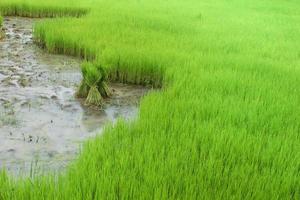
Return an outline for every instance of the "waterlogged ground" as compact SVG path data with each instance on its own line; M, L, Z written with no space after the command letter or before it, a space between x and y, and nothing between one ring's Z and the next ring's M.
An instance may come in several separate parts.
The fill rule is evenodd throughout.
M104 124L109 121L115 121L119 116L130 119L137 115L137 105L140 97L147 93L147 88L117 84L111 84L113 95L111 99L107 100L103 111L97 111L85 108L79 100L73 96L81 79L79 60L64 56L50 55L34 45L32 39L32 27L35 20L24 18L6 18L3 27L6 37L0 41L0 168L5 168L15 174L29 172L32 166L37 171L59 170L63 169L69 161L75 158L83 141L92 136L99 133Z

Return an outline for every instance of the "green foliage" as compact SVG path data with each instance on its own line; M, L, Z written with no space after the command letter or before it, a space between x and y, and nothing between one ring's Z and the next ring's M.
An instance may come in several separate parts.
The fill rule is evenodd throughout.
M163 87L162 91L149 94L141 103L139 115L135 122L129 123L121 121L113 127L108 127L101 136L86 143L79 158L69 169L67 173L54 180L54 176L38 177L33 180L21 180L13 181L6 176L0 176L1 198L8 199L202 199L300 199L300 153L299 149L300 137L300 58L299 54L300 44L299 2L295 0L282 1L278 0L215 0L163 1L153 0L137 1L131 0L87 1L78 1L78 6L86 6L92 9L89 14L79 19L64 18L44 21L36 25L34 34L37 41L51 52L73 55L93 61L94 65L105 66L110 80ZM23 0L26 5L40 5L51 13L53 5L52 1ZM6 2L15 2L15 0L1 0L0 7ZM57 5L65 6L67 0Z

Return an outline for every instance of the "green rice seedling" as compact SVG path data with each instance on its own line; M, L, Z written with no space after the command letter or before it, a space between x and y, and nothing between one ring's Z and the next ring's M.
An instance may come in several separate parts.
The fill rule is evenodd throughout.
M85 83L89 88L89 91L87 97L85 101L85 105L90 106L101 106L103 98L102 97L98 90L98 82L101 80L102 76L101 72L98 69L95 65L89 64L85 64L87 65L83 68L84 73L83 74L83 79Z
M85 77L87 77L87 69L88 67L92 67L93 66L88 64L90 63L83 63L81 66L82 77L83 77L76 93L76 96L79 98L86 98L88 95L90 88L90 87L86 82Z
M81 98L85 98L89 95L88 94L90 87L86 84L84 80L81 80L80 84L76 93L76 97Z
M111 92L107 84L108 80L108 74L106 69L100 65L99 64L97 65L96 63L96 67L98 70L102 75L100 80L98 81L97 86L100 93L103 98L107 98L107 97L111 96Z
M107 98L111 96L112 95L109 87L106 81L99 81L97 85L98 89L100 93L103 98Z

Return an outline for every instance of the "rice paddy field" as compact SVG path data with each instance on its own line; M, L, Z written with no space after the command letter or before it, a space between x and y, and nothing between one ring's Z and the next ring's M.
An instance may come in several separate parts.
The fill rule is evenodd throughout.
M159 1L155 0L63 0L0 0L0 12L2 16L46 17L34 25L34 39L39 46L52 53L75 56L106 69L110 80L123 83L142 85L149 85L160 90L152 91L142 99L137 119L130 123L120 119L116 125L107 125L103 134L86 142L79 156L68 168L66 172L49 174L33 177L16 178L8 175L4 169L0 175L0 199L300 199L300 22L300 3L296 0L197 0L180 1L176 0ZM52 20L48 17L59 17Z

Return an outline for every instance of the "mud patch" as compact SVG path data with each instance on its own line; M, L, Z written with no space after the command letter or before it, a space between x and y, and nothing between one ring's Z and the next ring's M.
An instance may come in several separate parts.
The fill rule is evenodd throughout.
M114 122L119 116L129 120L136 116L139 99L149 90L143 87L118 84L110 84L113 92L112 98L106 101L103 111L96 111L85 108L80 101L74 97L75 91L82 78L78 59L57 55L49 55L35 46L32 40L32 25L38 19L16 18L5 18L3 29L5 33L5 37L0 43L0 164L0 168L5 168L14 174L29 172L32 167L45 171L62 169L77 155L82 142L88 138L100 133L104 124L109 121Z

